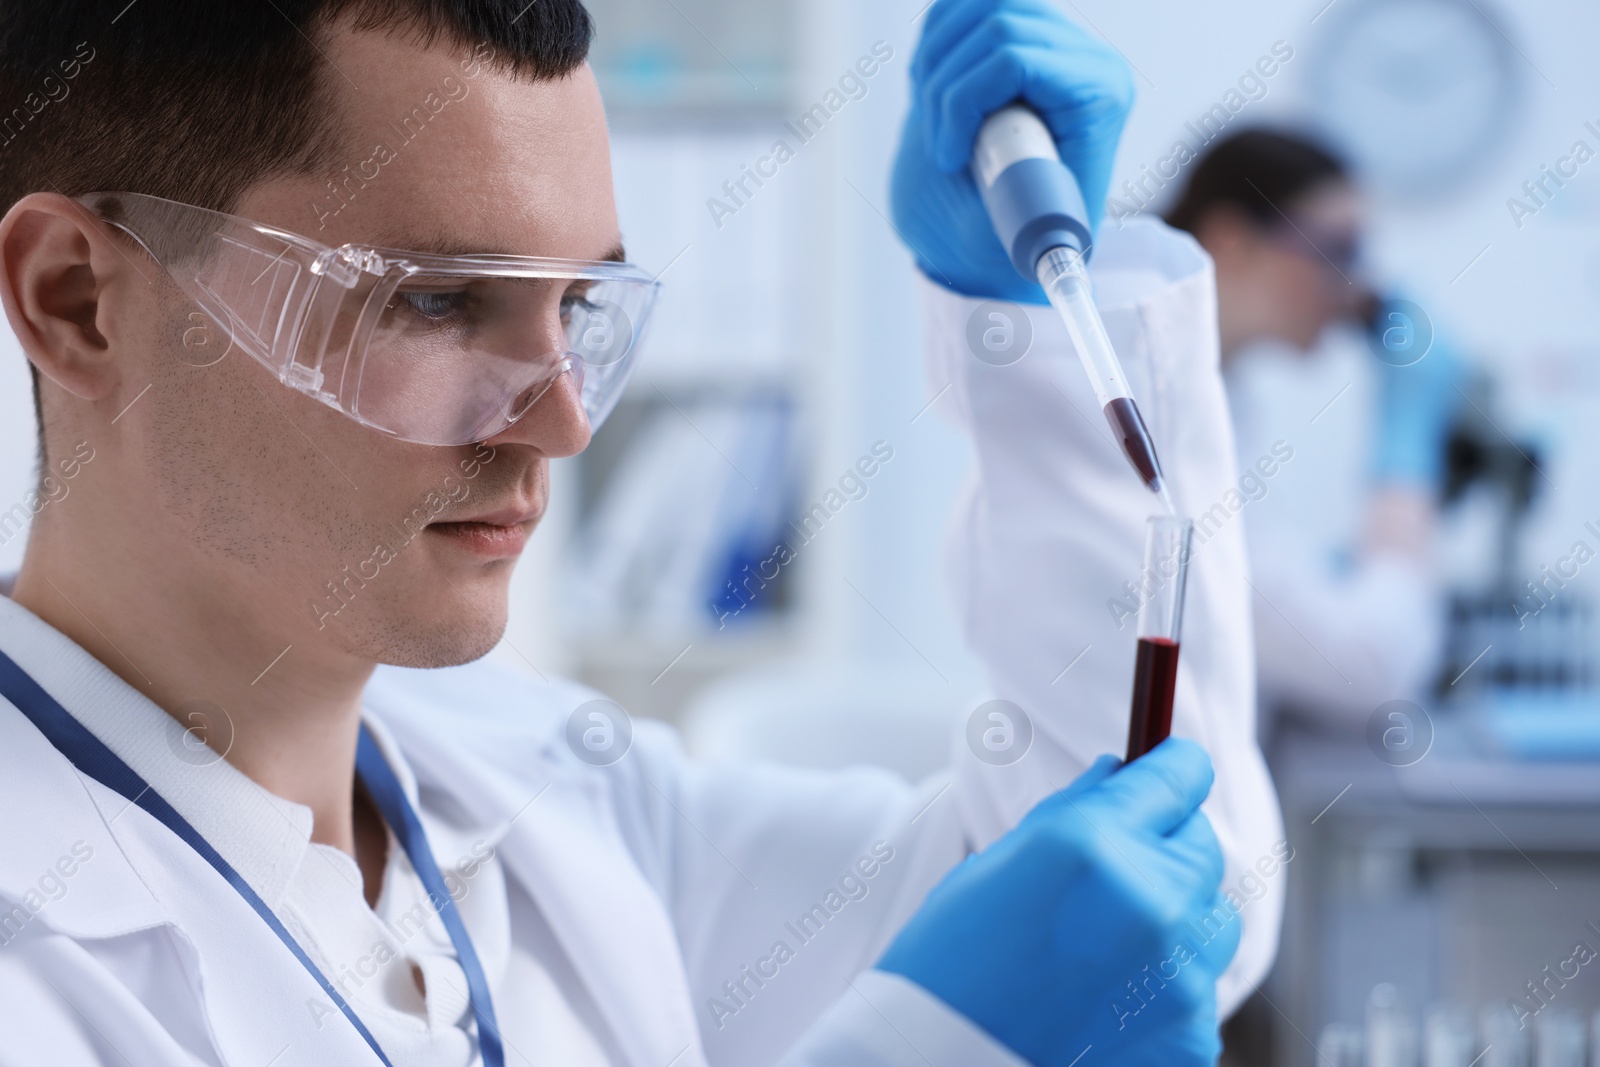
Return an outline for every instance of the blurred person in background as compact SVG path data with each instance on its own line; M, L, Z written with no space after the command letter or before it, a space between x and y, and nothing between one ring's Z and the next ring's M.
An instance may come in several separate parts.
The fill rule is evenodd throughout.
M1266 499L1273 469L1293 463L1294 450L1316 455L1316 471L1302 457L1295 478L1317 477L1314 506L1254 505L1249 525L1260 698L1264 711L1296 711L1331 726L1358 727L1386 700L1421 698L1437 666L1442 632L1440 596L1431 561L1448 433L1462 394L1455 388L1462 364L1434 338L1416 307L1372 288L1360 269L1366 215L1361 192L1340 159L1307 137L1285 132L1249 130L1220 141L1199 161L1165 219L1196 238L1215 262L1221 352L1247 501ZM1330 449L1316 424L1363 375L1337 376L1324 411L1302 411L1262 382L1309 379L1350 342L1352 329L1364 335L1371 380L1346 405L1370 396L1370 411L1339 414L1367 421L1366 451Z

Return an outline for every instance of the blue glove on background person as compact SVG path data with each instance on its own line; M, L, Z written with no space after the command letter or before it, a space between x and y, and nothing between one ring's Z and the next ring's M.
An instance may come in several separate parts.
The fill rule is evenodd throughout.
M1466 364L1418 305L1393 295L1377 300L1367 324L1369 345L1378 362L1374 436L1371 466L1374 479L1382 485L1407 487L1431 494L1442 488L1448 435L1464 400L1458 387L1465 382Z
M1103 213L1116 149L1135 94L1128 66L1115 51L1064 17L1048 0L939 0L930 8L911 68L912 101L891 179L891 209L894 222L927 277L963 295L1045 305L1042 287L1017 273L994 231L968 168L979 127L990 114L1021 98L1033 107L1051 130L1062 159L1078 180L1095 233Z
M1220 1054L1214 985L1238 948L1242 923L1218 892L1225 863L1214 831L1199 807L1214 781L1210 758L1192 741L1170 739L1124 769L1114 757L1104 756L1066 789L1040 802L1013 831L954 869L931 893L876 966L920 985L1036 1067L1111 1064L1121 1067L1210 1067Z

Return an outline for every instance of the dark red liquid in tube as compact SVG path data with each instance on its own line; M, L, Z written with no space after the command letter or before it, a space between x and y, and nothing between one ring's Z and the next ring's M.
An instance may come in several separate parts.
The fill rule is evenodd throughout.
M1106 402L1103 411L1124 453L1147 486L1156 491L1162 479L1162 471L1146 425L1138 408L1131 398L1119 397Z
M1158 637L1141 637L1138 642L1134 685L1126 761L1130 762L1153 748L1170 735L1180 645L1170 639Z

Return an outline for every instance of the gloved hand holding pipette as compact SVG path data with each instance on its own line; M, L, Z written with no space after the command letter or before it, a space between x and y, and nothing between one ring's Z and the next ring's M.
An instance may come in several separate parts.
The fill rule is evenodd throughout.
M1102 215L1116 148L1135 95L1127 65L1111 48L1066 19L1045 0L969 0L931 7L911 69L913 97L893 175L892 212L897 229L911 247L923 272L934 281L964 295L1043 305L1048 299L1031 272L1020 276L998 238L969 168L979 128L990 114L1019 99L1026 100L1050 128L1062 160L1078 180L1092 238Z
M927 275L959 293L1025 302L1050 302L1061 315L1116 441L1143 482L1173 510L1156 450L1095 307L1086 265L1103 208L1114 151L1134 95L1126 66L1115 53L1045 5L1026 0L974 0L933 10L912 70L915 97L894 173L895 220ZM1019 48L995 48L1012 39Z

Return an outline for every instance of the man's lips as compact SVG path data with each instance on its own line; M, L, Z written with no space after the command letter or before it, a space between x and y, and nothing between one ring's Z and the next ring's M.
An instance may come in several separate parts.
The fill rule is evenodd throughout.
M475 554L493 558L515 557L520 554L543 512L542 506L512 507L466 518L431 523L425 530Z
M487 513L438 522L433 525L476 524L505 527L519 526L529 523L537 522L542 516L544 508L540 505L512 506Z

